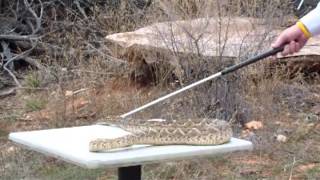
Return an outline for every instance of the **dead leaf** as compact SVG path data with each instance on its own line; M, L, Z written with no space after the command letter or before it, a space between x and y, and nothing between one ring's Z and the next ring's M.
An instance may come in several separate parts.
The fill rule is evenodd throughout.
M68 97L72 96L73 95L73 91L68 90L65 92L65 96Z
M263 123L260 121L251 121L247 123L246 122L245 126L247 129L252 130L257 130L263 128Z
M78 98L68 102L66 107L66 111L71 111L80 109L89 104L90 104L90 101L83 97L79 97L81 98Z

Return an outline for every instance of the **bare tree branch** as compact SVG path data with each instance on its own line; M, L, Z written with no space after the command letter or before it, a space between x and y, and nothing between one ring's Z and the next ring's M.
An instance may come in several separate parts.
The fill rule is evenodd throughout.
M12 57L13 56L9 47L9 44L3 41L1 41L1 44L3 52L3 61L4 63L5 59L11 59ZM8 68L13 69L13 64L11 63L7 65L11 67Z
M76 5L78 9L84 17L85 19L89 19L88 18L84 10L80 5L80 4L78 0L75 0L74 2Z
M7 61L4 65L3 67L5 71L7 71L11 77L12 77L16 84L19 88L23 86L21 84L18 80L15 75L8 67L8 65L9 65L14 61L20 59L26 58L36 46L37 43L35 43L35 45L30 49L23 52L22 53L17 55L13 57L8 60Z
M37 67L35 68L42 70L46 68L42 65L36 60L30 57L25 57L22 59L32 66ZM17 56L20 54L14 54L13 52L13 55Z
M11 40L20 41L18 40L24 41L29 40L27 41L32 40L36 40L40 37L33 35L0 35L0 40Z
M40 4L40 15L38 16L34 10L33 10L31 6L27 0L24 0L24 3L28 10L32 15L35 19L36 23L36 27L34 30L33 26L31 26L33 30L32 34L36 34L41 28L41 23L43 15L43 5L41 0L38 0Z
M17 80L16 76L11 72L13 71L9 70L6 66L3 66L4 70L6 70L13 79L18 87L21 87L21 83ZM14 60L13 57L12 59ZM10 62L12 62L11 60Z

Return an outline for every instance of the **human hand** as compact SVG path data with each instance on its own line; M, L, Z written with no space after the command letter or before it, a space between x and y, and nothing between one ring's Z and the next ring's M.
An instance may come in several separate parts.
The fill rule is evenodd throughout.
M283 31L272 45L273 49L274 48L280 47L284 45L284 49L282 53L284 56L298 52L305 45L309 38L305 34L299 27L297 24L296 24Z

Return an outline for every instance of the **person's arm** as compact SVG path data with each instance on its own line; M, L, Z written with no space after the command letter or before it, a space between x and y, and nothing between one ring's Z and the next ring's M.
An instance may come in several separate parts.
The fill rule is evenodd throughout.
M317 7L298 21L296 24L283 31L272 45L273 48L276 48L285 45L284 51L281 53L284 55L292 54L298 52L306 43L310 37L315 36L320 34L320 2Z

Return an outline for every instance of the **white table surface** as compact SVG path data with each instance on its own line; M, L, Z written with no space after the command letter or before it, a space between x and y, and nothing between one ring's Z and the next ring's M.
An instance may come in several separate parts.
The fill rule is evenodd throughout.
M29 149L43 153L83 167L92 169L106 167L121 167L166 161L186 159L194 158L196 156L209 156L236 151L251 150L253 146L251 142L235 138L232 138L230 142L226 144L214 146L191 146L181 145L159 146L134 146L125 150L103 153L97 153L89 152L89 141L96 138L115 138L129 134L129 133L119 128L101 125L92 125L90 126L84 126L68 128L55 129L10 133L9 139Z

